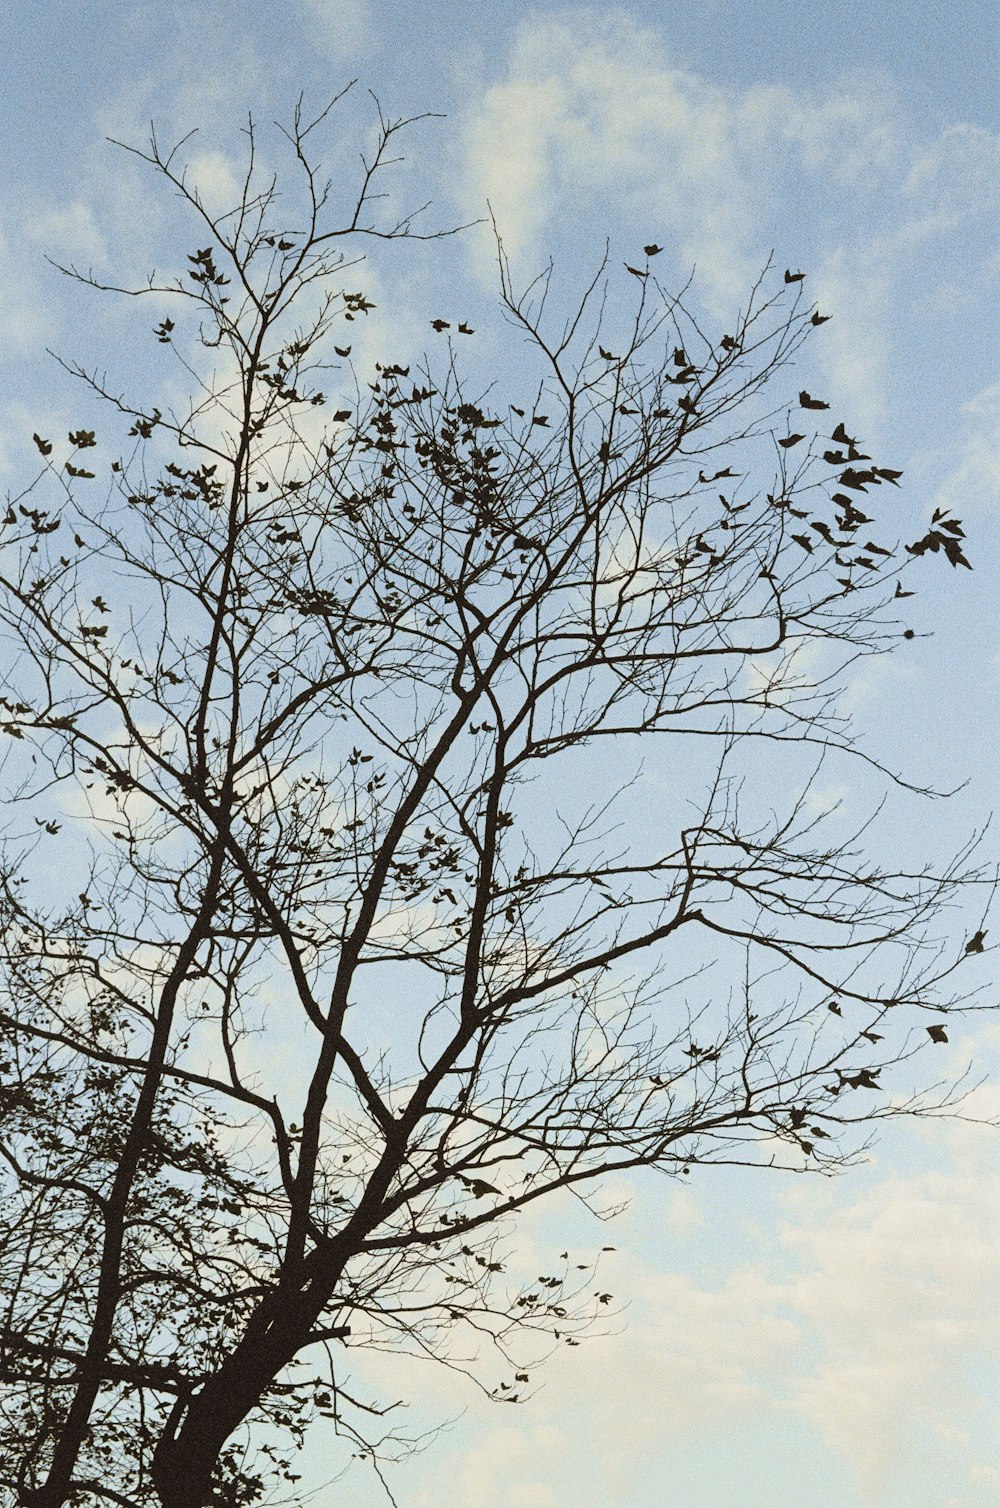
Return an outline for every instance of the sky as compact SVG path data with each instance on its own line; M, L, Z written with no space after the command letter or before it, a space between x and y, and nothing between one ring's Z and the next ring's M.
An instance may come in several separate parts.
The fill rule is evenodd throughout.
M10 6L1 27L0 101L9 128L0 135L0 469L5 489L16 490L35 430L73 419L73 393L45 348L97 361L119 333L118 316L59 277L45 256L115 275L163 259L172 221L135 164L105 140L142 141L152 118L163 141L200 128L192 149L207 189L224 194L246 116L287 119L300 92L315 106L357 77L334 160L346 173L374 91L390 115L439 114L415 128L403 179L438 225L481 218L488 201L517 269L530 272L552 258L567 281L586 279L609 240L617 258L655 238L679 280L695 269L699 298L711 313L730 307L767 257L808 271L810 294L832 315L807 375L905 477L901 506L918 527L940 505L964 520L974 572L937 577L914 605L912 647L865 670L849 693L869 745L918 781L965 786L954 799L911 809L904 839L926 855L948 853L994 806L1000 733L1000 626L997 613L1000 488L1000 245L1000 15L993 0L804 4L799 0L653 0L614 7L358 0L197 0L61 5ZM709 1169L681 1187L651 1178L631 1184L629 1211L608 1227L556 1208L525 1224L516 1247L528 1266L570 1224L584 1245L614 1244L600 1271L618 1306L603 1335L555 1358L533 1400L514 1411L487 1404L460 1378L383 1359L358 1360L358 1375L415 1398L414 1426L456 1422L390 1480L404 1508L1000 1508L1000 1132L977 1123L936 1121L885 1133L866 1164L833 1181ZM475 228L446 247L373 258L365 286L390 289L401 355L418 339L416 310L436 298L496 330L487 354L505 362L489 236ZM953 1034L944 1070L993 1073L973 1102L979 1116L1000 1112L1000 1025L982 1016ZM333 1486L321 1444L307 1455L312 1508L373 1507L387 1500L362 1466ZM975 964L992 987L995 954Z

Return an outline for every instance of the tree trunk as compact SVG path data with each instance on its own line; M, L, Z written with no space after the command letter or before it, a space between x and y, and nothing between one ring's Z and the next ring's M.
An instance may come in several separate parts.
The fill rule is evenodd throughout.
M314 1322L328 1300L333 1282L314 1283L304 1291L281 1297L265 1320L258 1311L239 1344L190 1402L177 1429L163 1436L155 1452L152 1472L154 1485L164 1508L204 1508L212 1502L212 1480L218 1458L227 1441L256 1407L263 1393L305 1343Z

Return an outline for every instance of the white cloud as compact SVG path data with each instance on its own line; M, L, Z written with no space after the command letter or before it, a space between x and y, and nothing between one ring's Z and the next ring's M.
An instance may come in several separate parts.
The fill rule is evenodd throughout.
M886 79L850 78L816 92L785 87L725 87L675 64L657 37L619 12L587 21L529 20L523 27L505 73L466 113L464 193L472 210L488 195L509 253L525 266L544 261L557 223L580 227L617 220L634 223L637 243L649 234L667 245L681 274L697 265L697 293L715 315L743 296L771 246L810 269L809 293L839 321L822 332L821 356L834 396L867 423L881 417L894 355L892 311L912 277L922 305L937 295L937 282L960 285L986 256L990 206L996 201L998 138L982 128L954 125L932 132ZM953 234L961 226L965 237L928 264L927 237ZM478 243L484 277L491 249L485 236ZM974 219L983 226L983 246L968 231Z
M959 517L964 517L969 508L1000 508L1000 382L985 388L963 407L954 463L940 485L934 498L934 506L957 512Z
M41 351L52 338L56 323L50 303L44 298L38 277L33 268L34 259L0 232L0 273L4 294L0 307L0 348L8 358L12 355L34 355Z
M741 228L745 213L734 135L735 121L722 92L664 60L653 37L611 16L581 40L578 30L558 21L525 26L505 80L489 90L467 125L469 181L489 197L509 253L530 259L539 255L546 220L560 210L585 209L594 189L617 185L624 193L644 193L650 235L664 218L681 238L681 257L697 257L713 285L743 284L745 269L738 255L746 244Z
M803 808L808 815L820 817L829 815L840 809L851 799L851 789L841 782L825 782L809 787L803 798Z
M1000 1214L1000 1197L995 1178L977 1170L950 1177L938 1173L886 1179L857 1200L786 1231L784 1241L802 1265L783 1297L819 1344L817 1363L797 1385L792 1404L827 1441L853 1461L869 1501L877 1502L890 1470L937 1421L966 1418L973 1404L964 1372L973 1357L995 1355L1000 1333L992 1297L999 1272L994 1234ZM939 1448L954 1455L956 1469L973 1467L968 1438L943 1433Z
M378 15L370 0L297 0L297 6L314 29L325 50L335 58L345 57L366 50L378 33Z
M465 1508L471 1504L489 1504L489 1508L563 1508L565 1499L556 1485L560 1478L547 1476L552 1459L561 1455L565 1444L560 1432L551 1427L522 1425L522 1415L517 1415L518 1424L497 1427L457 1459L444 1482L432 1492L419 1494L414 1498L414 1508Z
M83 267L106 265L108 258L107 243L93 206L79 199L67 204L40 210L32 219L31 239L49 255L64 262L72 261Z
M795 150L803 168L854 192L871 193L878 174L895 170L906 145L899 121L892 116L899 103L881 80L878 88L859 79L829 86L820 102L812 94L783 87L751 87L744 96L743 113L754 134L758 149L770 152L774 143L783 141Z
M945 227L950 228L964 214L996 213L1000 206L1000 141L995 134L981 127L965 123L958 123L944 128L941 133L913 156L902 191L920 210L923 215L939 217Z
M227 214L240 203L245 171L244 164L233 155L216 149L206 148L192 153L187 160L189 181L194 186L210 214L216 215Z
M129 143L148 141L150 120L154 120L161 142L168 147L193 126L212 133L244 126L251 105L255 114L268 107L272 79L248 7L243 25L222 6L212 3L192 5L183 0L149 0L131 7L126 21L132 45L142 38L138 55L151 59L146 73L136 71L128 89L102 95L96 121L99 132ZM145 46L148 35L169 35L172 54L184 60L182 69L168 66Z
M745 674L745 696L758 697L765 694L769 703L779 706L809 697L811 689L821 683L824 673L828 673L826 647L817 640L803 637L789 641L783 648L764 657L747 660Z
M835 312L835 319L823 330L817 353L825 378L840 402L847 405L855 421L867 428L884 416L892 350L891 323L886 316L892 297L892 259L881 242L866 249L855 243L841 243L820 258L811 279L811 290L822 312Z
M898 654L869 655L856 661L845 679L840 709L851 718L861 713L881 713L887 705L896 705L904 695L917 693L921 680L921 669Z
M431 1456L405 1469L417 1508L463 1508L472 1501L513 1508L649 1501L649 1483L720 1438L735 1442L748 1435L773 1441L775 1477L797 1473L801 1459L839 1459L864 1508L905 1501L913 1508L947 1508L951 1502L996 1508L1000 1475L994 1401L976 1387L980 1368L990 1366L1000 1344L995 1295L1000 1269L995 1233L1000 1226L1000 1187L990 1130L962 1123L910 1133L912 1159L938 1165L872 1178L851 1197L825 1180L800 1183L783 1200L784 1216L766 1241L754 1238L730 1210L699 1211L698 1252L725 1243L736 1260L721 1257L723 1275L711 1279L692 1268L670 1272L621 1252L605 1260L599 1283L628 1305L623 1331L562 1351L532 1381L545 1383L545 1396L520 1407L514 1425L506 1411L471 1405L458 1464L452 1439L446 1478ZM736 1447L727 1457L710 1459L709 1476L697 1479L714 1500L761 1508L775 1500L747 1492ZM684 1231L676 1227L673 1190L665 1210L672 1241L661 1265L684 1264ZM452 1380L436 1384L433 1371L424 1375L423 1402L457 1398ZM975 1109L996 1110L989 1094ZM697 1205L698 1189L682 1192Z

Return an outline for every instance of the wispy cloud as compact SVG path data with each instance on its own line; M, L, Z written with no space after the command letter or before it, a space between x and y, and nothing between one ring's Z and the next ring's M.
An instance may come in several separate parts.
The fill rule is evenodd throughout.
M619 1252L602 1280L629 1304L625 1331L556 1356L545 1372L545 1402L524 1405L513 1426L506 1411L471 1410L461 1462L431 1489L418 1464L411 1467L419 1508L461 1508L477 1500L506 1508L649 1501L650 1472L671 1475L673 1462L698 1453L702 1441L739 1438L744 1430L841 1463L865 1508L903 1501L925 1508L948 1508L943 1481L961 1503L988 1503L1000 1470L989 1397L976 1395L977 1368L987 1364L1000 1342L994 1297L1000 1194L984 1128L958 1124L949 1137L955 1166L870 1178L867 1188L847 1199L828 1184L803 1185L787 1200L776 1243L711 1281L691 1270L668 1272ZM741 1473L736 1460L716 1463L711 1481L718 1501L733 1501ZM939 1475L930 1486L921 1475L928 1458ZM672 1229L673 1251L684 1238L683 1227Z
M293 8L301 13L306 24L323 47L335 60L348 59L366 51L379 39L380 31L378 9L368 0L294 0Z
M0 278L5 292L0 307L0 347L8 356L35 353L47 343L57 322L50 302L46 299L31 261L25 256L23 247L12 244L9 238L0 231Z
M998 139L982 128L958 124L936 130L915 118L890 81L857 76L816 92L793 87L723 86L677 64L656 35L619 12L587 19L527 19L504 72L465 113L465 196L489 196L509 253L529 264L545 255L560 223L634 223L637 242L649 234L667 243L679 270L697 266L699 294L714 311L731 308L773 245L780 259L799 260L813 273L809 291L839 319L825 334L825 366L836 397L851 401L855 415L878 417L893 350L894 310L916 282L924 299L934 295L936 281L956 272L949 264L962 255L971 266L987 254L972 234L954 239L956 228L987 224L996 198ZM928 237L954 237L939 268L926 260Z
M970 509L1000 508L1000 382L985 388L963 407L951 467L938 489L933 502L936 507L957 511L960 517Z

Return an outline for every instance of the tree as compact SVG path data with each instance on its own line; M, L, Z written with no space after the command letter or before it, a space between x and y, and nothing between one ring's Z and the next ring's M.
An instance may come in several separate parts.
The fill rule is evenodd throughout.
M154 308L154 351L178 365L194 396L182 411L73 363L87 398L110 407L110 438L80 424L65 445L36 434L42 465L4 518L0 611L12 654L2 704L12 814L2 852L2 1485L17 1504L246 1505L287 1479L307 1428L335 1429L375 1463L403 1443L377 1402L344 1390L341 1358L350 1346L403 1346L453 1364L458 1344L494 1346L507 1372L490 1392L515 1404L530 1385L518 1338L570 1345L613 1299L564 1255L527 1287L512 1279L501 1242L518 1212L561 1190L593 1191L620 1169L726 1163L830 1172L855 1158L873 1121L949 1102L906 1092L901 1064L948 1037L939 1012L975 1004L951 979L966 954L938 936L942 909L985 880L970 844L941 867L881 865L810 800L823 761L846 760L864 786L915 791L854 741L838 692L849 668L912 637L895 615L922 554L966 566L961 523L943 516L905 547L892 514L900 472L872 461L818 398L770 396L824 317L804 298L802 273L765 271L726 331L707 333L688 296L660 288L652 243L620 273L603 264L564 324L551 315L552 269L520 293L498 239L501 307L517 343L517 370L502 383L469 377L474 330L452 310L427 322L433 355L411 370L394 351L352 376L351 339L373 307L356 272L365 241L418 238L414 216L382 223L377 190L404 122L383 118L354 203L339 219L312 155L322 123L298 110L285 136L293 164L280 196L251 121L240 200L216 214L155 135L139 156L179 194L196 227L183 274L116 289L70 267L71 277ZM636 782L637 759L647 757L660 784Z

